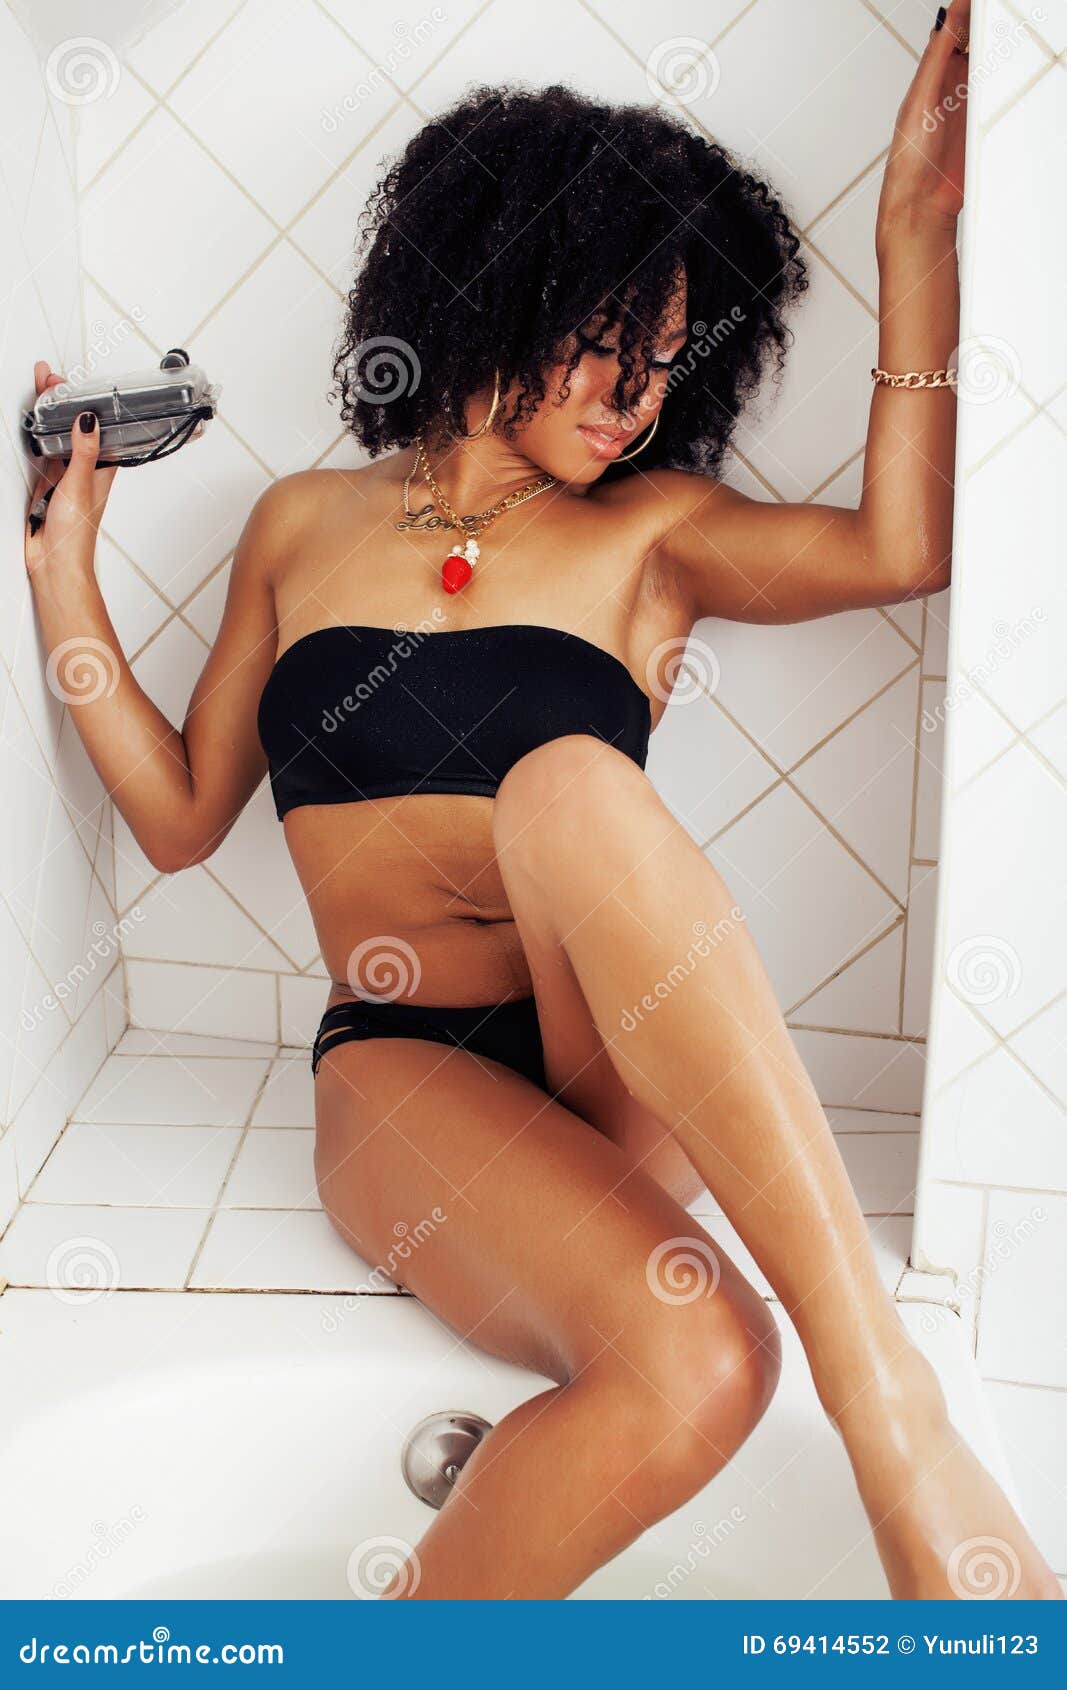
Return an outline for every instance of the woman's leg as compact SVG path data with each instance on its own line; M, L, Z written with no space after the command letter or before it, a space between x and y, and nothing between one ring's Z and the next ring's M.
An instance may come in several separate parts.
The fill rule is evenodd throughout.
M316 1083L316 1171L324 1205L338 1231L371 1264L387 1264L401 1222L423 1240L404 1263L403 1284L463 1338L558 1382L501 1420L466 1464L455 1489L387 1593L418 1598L564 1597L648 1528L700 1490L729 1459L760 1419L773 1393L780 1363L779 1331L762 1298L669 1195L604 1136L507 1067L425 1042L397 1039L349 1042L323 1056ZM665 1249L690 1261L690 1282L667 1298L654 1270ZM436 1210L447 1218L431 1229L418 1227Z
M765 1273L803 1341L820 1400L845 1442L894 1595L952 1596L960 1545L978 1536L999 1541L1010 1572L1018 1565L1016 1596L1062 1596L1059 1586L1003 1494L951 1426L936 1375L911 1341L877 1272L866 1224L823 1110L789 1035L755 946L719 875L659 799L646 777L627 757L590 736L570 736L546 743L519 761L502 781L494 808L495 848L530 966L547 1046L568 1036L552 1022L569 989L584 998L616 1071L634 1098L668 1127Z

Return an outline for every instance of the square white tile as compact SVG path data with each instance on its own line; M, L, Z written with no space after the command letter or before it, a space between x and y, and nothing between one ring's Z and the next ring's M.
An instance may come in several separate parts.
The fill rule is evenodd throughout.
M311 1045L326 1005L329 993L328 985L319 977L299 975L282 975L279 980L281 1019L281 1039L283 1044L294 1046Z
M290 1212L230 1209L217 1212L190 1283L193 1288L353 1292L374 1287L369 1280L371 1266L357 1256L337 1234L323 1212Z
M374 129L400 95L386 73L374 76L370 59L321 7L304 0L249 0L201 53L169 96L168 104L211 153L266 211L282 225L290 221L336 170L355 145L355 131ZM356 115L350 125L336 118L355 88L361 92Z
M871 1110L831 1107L826 1112L829 1123L834 1131L843 1133L862 1132L884 1133L893 1132L916 1133L919 1128L919 1117L915 1114L899 1113Z
M924 1061L923 1046L904 1040L797 1030L791 1033L800 1055L815 1084L818 1096L825 1107L858 1108L908 1113L919 1111L922 1101Z
M18 1181L15 1154L15 1133L12 1126L0 1138L0 1234L17 1210L19 1199Z
M1004 1036L1058 997L1064 988L1063 956L1067 953L1067 907L1049 849L1061 856L1067 833L1067 789L1022 740L1013 745L954 798L949 833L949 860L942 865L944 966L952 989Z
M76 1120L69 1125L28 1194L31 1202L59 1204L104 1204L116 1206L209 1208L215 1203L240 1139L240 1129L207 1126L103 1125Z
M938 876L937 869L913 864L908 902L903 1014L903 1032L916 1036L926 1036L929 1024L932 998L934 946Z
M985 1380L983 1389L997 1423L1007 1458L1024 1504L1023 1519L1052 1568L1067 1567L1067 1508L1063 1505L1067 1490L1067 1402L1062 1391L1040 1390Z
M263 1041L235 1039L177 1032L161 1032L141 1027L127 1027L116 1046L115 1055L166 1057L171 1056L185 1058L192 1056L215 1057L254 1057L269 1061L275 1055L276 1045Z
M172 115L159 106L85 194L79 208L83 263L106 293L127 308L139 307L138 323L153 342L165 348L174 343L175 324L196 325L275 238L277 228ZM197 205L198 240L190 241L185 223L173 213L177 204ZM151 477L150 465L139 473Z
M252 1117L252 1127L257 1128L313 1128L315 1124L314 1109L314 1085L308 1052L301 1051L296 1054L280 1058L273 1063Z
M980 1185L1067 1189L1067 1139L1062 1108L1003 1045L994 1048L927 1101L925 1117L925 1174L927 1178L956 1179Z
M1067 1351L1062 1343L1050 1342L1049 1308L1057 1302L1067 1281L1067 1198L1059 1193L994 1190L990 1193L983 1262L984 1280L979 1318L978 1366L983 1375L1064 1390L1067 1386Z
M281 1210L322 1208L317 1193L314 1165L314 1135L300 1128L274 1128L251 1129L245 1138L221 1199L221 1207Z
M958 665L1017 728L1023 731L1061 703L1063 694L1062 625L1067 596L1062 579L1062 538L1067 529L1067 437L1044 413L1036 415L995 457L985 463L967 483L961 522L961 569L958 584ZM1010 571L997 566L1005 556L1013 559Z
M146 1209L94 1206L24 1204L0 1244L0 1275L16 1286L51 1287L98 1297L116 1289L181 1289L201 1238L210 1211L184 1208Z
M138 1027L273 1042L278 1038L277 977L264 972L227 970L177 963L130 962L126 963L131 1023Z
M919 1133L866 1133L843 1133L837 1137L837 1142L863 1213L872 1216L909 1216L913 1213L918 1164Z
M79 1105L78 1118L86 1121L168 1125L241 1126L248 1120L256 1093L266 1073L266 1061L243 1058L170 1057L165 1058L112 1055L108 1060Z

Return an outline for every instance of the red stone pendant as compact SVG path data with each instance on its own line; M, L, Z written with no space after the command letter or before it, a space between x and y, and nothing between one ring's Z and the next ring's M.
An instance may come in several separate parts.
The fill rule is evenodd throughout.
M470 579L473 573L471 564L467 558L456 552L448 556L443 564L441 573L443 589L452 595L462 589Z
M471 536L451 552L443 564L441 573L443 589L452 595L462 589L469 581L480 553L480 548L476 539Z

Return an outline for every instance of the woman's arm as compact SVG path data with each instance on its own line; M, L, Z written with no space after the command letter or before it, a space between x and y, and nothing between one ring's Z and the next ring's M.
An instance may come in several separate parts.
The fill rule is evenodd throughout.
M207 857L220 843L265 773L266 763L256 732L256 707L277 650L272 575L285 552L299 514L299 493L290 477L273 484L260 495L242 532L232 563L226 605L219 632L191 698L182 732L174 727L142 690L127 662L94 575L96 535L115 469L96 470L99 427L87 434L75 429L73 458L60 478L52 467L33 490L30 503L52 482L44 527L26 535L26 557L46 649L50 687L65 702L95 768L142 849L156 867L170 873ZM58 379L40 362L36 367L38 393Z
M662 532L649 555L684 596L694 616L711 615L752 622L789 622L926 595L948 586L951 566L956 395L951 387L908 389L873 385L859 508L765 502L750 499L714 480L665 469L644 477L646 488L660 496ZM964 102L943 100L966 79L966 59L953 52L956 38L949 27L932 34L897 118L881 192L876 240L879 275L879 366L892 372L946 368L959 339L959 295L954 226L962 203ZM966 28L967 0L955 0L948 22Z

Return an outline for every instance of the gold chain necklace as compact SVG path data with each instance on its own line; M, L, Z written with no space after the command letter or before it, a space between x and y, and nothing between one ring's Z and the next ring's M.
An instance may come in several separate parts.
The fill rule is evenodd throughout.
M446 499L433 477L421 435L415 437L415 463L405 480L403 495L405 516L394 524L398 530L420 527L431 530L441 526L465 531L467 537L462 543L451 548L442 565L441 576L443 589L450 594L458 592L470 579L481 550L477 539L498 516L545 491L557 482L554 476L546 474L519 490L508 495L487 512L460 517ZM426 482L436 503L445 512L444 516L437 515L431 504L416 512L412 511L409 501L410 485L417 470Z

